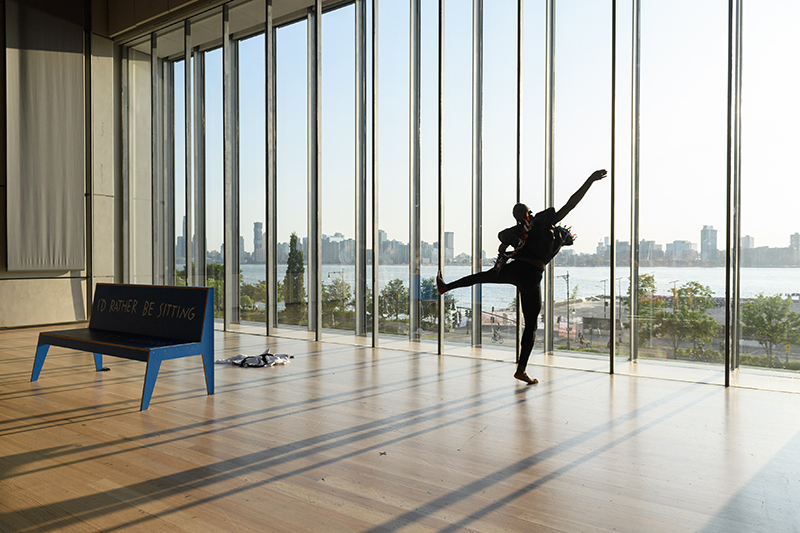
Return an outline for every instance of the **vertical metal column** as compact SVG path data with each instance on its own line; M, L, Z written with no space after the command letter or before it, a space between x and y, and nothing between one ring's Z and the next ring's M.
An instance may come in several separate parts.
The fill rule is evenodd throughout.
M482 129L483 47L483 0L473 0L473 43L472 66L472 262L472 274L479 273L483 269L482 260ZM472 303L471 307L472 317L472 345L481 346L482 298L482 290L481 285L473 285L472 290Z
M728 68L727 173L726 264L725 358L725 386L731 386L731 373L739 368L739 326L740 282L741 210L741 66L742 1L729 0Z
M163 241L165 236L164 227L163 169L162 162L162 100L161 96L162 82L161 62L158 58L157 43L157 33L152 33L150 37L151 95L151 213L152 278L153 283L161 286L164 282L164 272Z
M630 264L630 355L633 362L638 361L638 333L639 311L638 288L639 215L639 165L640 143L640 60L641 4L640 0L634 0L633 7L632 34L633 38L632 49L632 86L631 139L632 143L631 166L631 240L630 247L631 251Z
M206 262L207 258L206 229L206 133L205 122L206 118L205 107L205 54L196 48L193 52L194 67L193 72L194 113L194 181L195 185L194 206L195 218L193 251L194 257L194 268L193 281L196 286L207 286Z
M164 81L163 85L164 117L163 125L164 137L163 148L164 152L165 216L165 234L164 245L166 275L165 284L170 285L175 285L175 256L176 248L175 207L175 155L174 151L175 137L174 65L174 61L164 61Z
M185 158L185 222L184 227L185 247L186 285L191 286L195 285L193 262L194 240L194 219L193 212L195 189L193 185L193 170L192 159L193 155L192 136L193 127L192 110L192 73L193 69L191 55L191 22L187 19L184 24L184 116L185 126L184 130L185 140L184 144Z
M315 332L315 341L321 340L321 237L321 119L321 34L322 0L315 0L314 7L309 9L307 34L308 46L308 166L308 225L309 232L308 245L308 329Z
M443 169L443 105L444 83L443 75L444 65L444 0L438 0L438 35L437 89L437 186L439 203L437 216L438 232L438 270L443 273L445 266L444 206ZM443 294L438 296L438 317L437 352L440 356L444 352L445 318L445 298Z
M131 283L131 255L130 223L131 211L130 207L131 199L131 186L129 146L130 131L129 100L129 47L123 46L121 50L121 143L122 202L122 227L121 274L123 283Z
M267 335L273 335L277 320L277 259L276 255L277 239L277 173L276 150L276 128L277 124L276 109L276 53L275 30L273 26L273 0L267 0L266 5L265 39L266 127L266 203L266 298L265 319Z
M94 37L91 31L92 9L86 8L84 14L84 30L83 39L84 55L83 59L84 67L84 103L83 118L85 126L84 131L84 179L85 195L84 199L85 217L85 275L87 279L84 306L85 316L91 316L94 294L95 269L93 260L95 247L94 240L95 211L94 206L95 199L94 172L94 153L93 148L94 126L92 118L94 93L92 84L94 53L92 42Z
M733 334L732 320L733 316L733 277L732 273L734 248L732 224L733 210L734 166L733 162L734 152L733 126L734 118L733 88L734 84L734 0L728 0L728 41L727 126L726 194L726 301L724 330L725 338L724 354L725 368L725 387L730 386L730 375L733 367L731 353L731 345L736 339Z
M554 171L555 113L555 0L547 0L546 9L546 61L545 84L545 203L545 207L552 207L554 203ZM554 347L553 332L554 310L554 268L552 262L547 265L544 275L544 292L543 296L544 304L544 336L545 352L552 354Z
M371 164L372 174L372 302L372 346L377 347L379 343L380 309L379 304L379 278L380 252L379 229L378 148L378 35L379 19L378 14L379 0L372 0L372 93L371 100L372 124L371 136L372 144L372 160Z
M614 281L616 277L616 216L615 189L616 185L615 176L615 153L616 99L616 51L617 9L616 0L612 0L612 37L611 88L611 143L610 166L610 238L609 263L610 267L609 276L611 288L610 301L614 303L616 294ZM609 352L609 374L615 374L615 359L616 349L614 340L616 336L616 305L610 305ZM608 305L605 300L602 305Z
M366 194L367 190L367 116L366 93L367 89L366 0L355 0L355 110L356 120L355 167L355 208L355 231L356 235L355 254L355 334L361 336L366 335L366 296L367 282L366 278L367 220Z
M238 55L230 35L229 4L224 4L222 12L222 33L223 63L222 67L223 111L223 174L224 194L223 203L224 247L224 313L224 329L229 331L231 323L239 322L239 247L240 223L238 206L239 202L239 184L235 170L236 122L238 110L236 74L238 71L236 59Z
M420 200L421 179L420 158L421 94L421 56L420 52L421 40L421 9L420 0L410 0L410 102L409 179L409 341L420 341L421 317L420 274L421 239L420 234L421 217Z
M734 120L734 176L733 217L733 263L732 267L734 276L732 300L733 310L732 338L734 341L731 352L731 370L738 370L740 363L740 344L741 324L740 320L741 288L741 217L742 213L741 196L741 175L742 167L741 163L742 151L742 116L741 112L742 98L742 77L743 43L742 36L743 14L743 0L736 0L736 81L734 107L735 111Z
M517 54L516 75L516 127L515 146L516 168L516 194L515 199L518 204L521 200L521 178L522 148L521 143L523 122L522 113L523 91L523 4L522 0L517 0L516 50ZM520 327L521 321L521 304L518 290L516 290L515 323L515 335L516 339L515 348L515 362L519 362L520 351L521 331Z

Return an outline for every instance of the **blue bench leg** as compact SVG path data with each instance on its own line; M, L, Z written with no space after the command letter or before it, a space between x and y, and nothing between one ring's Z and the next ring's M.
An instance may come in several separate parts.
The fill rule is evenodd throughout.
M37 345L37 348L34 363L31 377L31 381L37 381L39 377L42 368L49 349L50 345L45 344Z
M161 357L151 353L147 365L142 399L141 402L141 411L147 410L150 402L154 387L160 367Z
M214 355L213 346L211 347L204 347L202 358L203 360L204 371L208 395L213 395L215 387L214 372L215 365L214 364Z
M94 353L94 359L97 373L103 370L102 362L103 358L102 354L98 353Z

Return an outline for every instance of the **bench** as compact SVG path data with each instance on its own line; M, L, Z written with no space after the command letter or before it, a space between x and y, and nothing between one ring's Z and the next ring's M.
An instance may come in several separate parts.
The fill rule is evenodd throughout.
M106 355L147 362L140 411L148 409L161 362L165 360L202 355L207 392L214 395L214 341L213 314L214 296L213 288L109 284L101 283L96 286L89 327L40 333L32 372L31 381L37 381L50 346L57 346L94 353L96 371L104 371L102 356Z

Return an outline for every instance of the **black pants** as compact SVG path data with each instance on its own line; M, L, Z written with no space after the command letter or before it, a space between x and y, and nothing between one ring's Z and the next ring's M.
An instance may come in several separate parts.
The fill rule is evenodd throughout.
M521 261L514 261L505 265L499 270L494 269L466 276L447 284L449 290L480 284L511 284L518 288L520 296L520 302L525 324L521 339L520 354L517 371L525 371L533 346L541 304L540 284L542 277L542 271L527 262Z

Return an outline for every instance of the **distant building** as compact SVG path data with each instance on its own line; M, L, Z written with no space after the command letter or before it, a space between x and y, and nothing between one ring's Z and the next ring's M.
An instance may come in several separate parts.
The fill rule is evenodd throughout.
M684 261L696 259L697 255L697 245L688 241L682 240L677 240L672 243L668 243L666 247L666 253L667 259L678 261Z
M445 232L444 237L444 248L445 262L449 262L453 261L454 257L454 232Z
M176 262L181 263L185 263L185 259L186 245L184 236L178 236L176 239L176 249L175 254L176 258Z
M605 238L605 242L598 242L596 249L596 254L598 258L605 260L609 259L609 255L608 238Z
M703 226L703 229L701 230L700 257L702 261L709 262L716 261L719 255L717 245L717 231L711 226Z
M800 249L800 233L795 233L790 236L790 246L791 248Z
M631 252L631 247L629 242L625 241L616 240L616 249L617 263L630 264Z
M253 241L254 247L253 246L254 253L263 248L263 226L262 222L254 222L254 236Z
M639 246L639 258L641 262L652 262L658 259L658 254L661 250L661 246L656 244L654 241L641 240Z
M744 249L751 249L755 248L754 239L752 236L747 235L741 238L741 248Z

